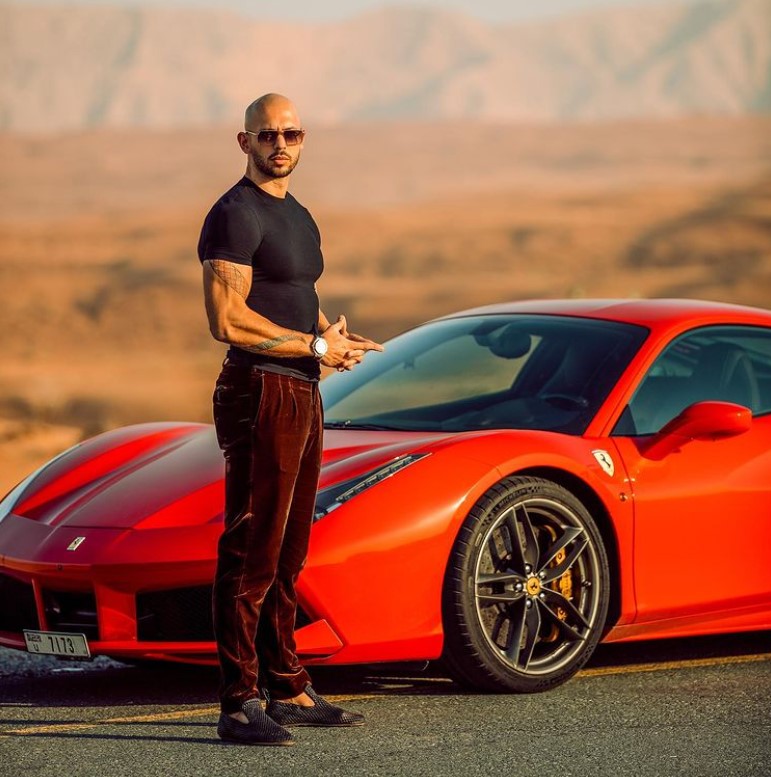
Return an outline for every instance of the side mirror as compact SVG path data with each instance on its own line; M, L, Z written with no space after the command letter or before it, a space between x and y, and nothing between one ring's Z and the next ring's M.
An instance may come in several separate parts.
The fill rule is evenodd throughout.
M688 442L695 440L714 440L736 436L749 430L752 420L752 414L749 408L734 403L719 401L704 401L690 405L652 437L642 449L642 455L646 458L659 461Z

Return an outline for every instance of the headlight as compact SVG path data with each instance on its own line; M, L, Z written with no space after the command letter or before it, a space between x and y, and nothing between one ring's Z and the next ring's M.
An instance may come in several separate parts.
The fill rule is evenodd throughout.
M316 502L314 514L314 521L318 520L357 495L415 462L425 457L429 453L411 454L398 457L382 467L322 490L318 492Z

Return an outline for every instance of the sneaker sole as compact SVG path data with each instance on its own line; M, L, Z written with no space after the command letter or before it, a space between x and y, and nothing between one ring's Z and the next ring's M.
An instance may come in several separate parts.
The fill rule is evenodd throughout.
M295 742L290 740L275 742L239 739L239 738L224 737L219 735L221 742L228 745L237 744L251 746L294 746Z
M354 727L359 727L365 725L366 721L357 721L359 722L343 723L328 723L306 722L293 722L281 723L281 725L286 728L291 727L318 727L331 728Z

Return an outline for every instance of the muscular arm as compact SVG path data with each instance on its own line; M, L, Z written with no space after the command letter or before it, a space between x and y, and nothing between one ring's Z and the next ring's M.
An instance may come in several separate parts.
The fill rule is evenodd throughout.
M252 352L281 357L298 357L311 355L310 345L313 339L313 335L292 330L279 326L250 309L246 303L252 280L252 268L225 260L215 259L205 261L203 278L206 309L211 333L218 340ZM328 345L328 351L320 363L339 369L350 369L360 361L365 351L374 349L383 350L379 345L358 339L349 339L345 331L345 321L343 317L331 326L320 311L318 323L327 322L322 334Z
M245 302L251 285L252 267L218 259L204 261L203 281L205 301L210 330L215 339L255 353L262 353L280 357L297 357L310 355L310 344L314 336L279 326L250 309Z

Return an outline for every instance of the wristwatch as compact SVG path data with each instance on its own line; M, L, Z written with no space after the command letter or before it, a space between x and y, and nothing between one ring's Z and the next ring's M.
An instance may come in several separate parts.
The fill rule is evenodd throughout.
M312 339L311 346L310 345L312 354L316 360L321 361L327 352L328 348L328 343L322 336L317 336Z

